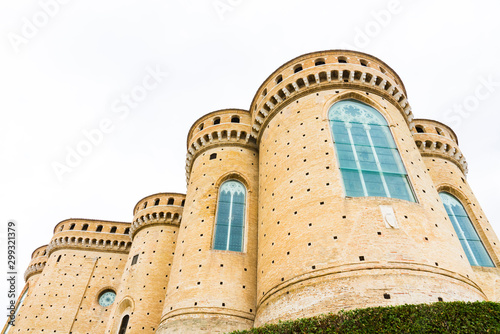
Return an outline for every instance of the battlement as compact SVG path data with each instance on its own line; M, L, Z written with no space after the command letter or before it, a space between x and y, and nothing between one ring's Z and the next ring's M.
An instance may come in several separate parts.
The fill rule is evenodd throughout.
M139 229L151 224L168 224L178 226L180 225L183 210L185 202L185 195L176 193L159 193L157 194L149 195L138 202L134 208L134 216L131 228L132 239Z
M454 131L448 126L440 122L432 120L426 119L414 119L415 129L415 133L417 134L419 133L434 134L451 139L458 145L458 138Z
M54 250L64 248L79 249L89 249L101 251L105 251L127 253L131 246L130 227L130 223L109 221L85 219L67 219L57 224L54 230L54 235L46 250L48 257Z
M44 245L39 247L33 251L31 260L25 272L24 277L25 281L26 281L32 276L38 273L41 273L46 264L48 258L47 254L47 250L46 250L48 245Z
M377 58L360 52L340 50L332 50L307 54L296 58L284 64L269 76L257 91L251 105L252 115L252 136L258 139L261 134L260 129L265 126L276 110L289 103L296 98L320 89L335 88L358 88L368 93L378 94L394 104L404 117L411 131L413 127L413 116L410 105L407 100L405 87L397 74L387 65Z
M257 149L256 140L251 134L251 116L248 111L239 109L225 109L212 112L202 117L195 122L191 128L188 135L187 146L188 152L186 158L186 179L189 180L192 163L200 153L211 147L224 146L242 146L251 147L256 150Z
M468 165L465 157L459 149L457 137L453 130L444 124L436 121L421 119L415 119L415 131L413 135L416 144L419 149L422 156L439 157L446 159L456 164L465 175L468 173Z

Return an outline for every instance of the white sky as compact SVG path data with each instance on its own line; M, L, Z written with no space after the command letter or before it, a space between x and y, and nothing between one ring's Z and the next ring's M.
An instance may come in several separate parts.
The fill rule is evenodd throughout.
M1 244L0 273L6 272L5 235L8 218L18 221L19 292L24 284L23 275L34 249L49 242L55 225L66 218L84 218L131 221L134 204L143 197L156 192L185 192L184 171L187 133L193 122L201 116L214 110L231 107L248 109L257 88L272 72L286 61L308 52L330 49L350 48L371 54L383 60L399 74L405 84L415 117L439 120L453 127L469 164L468 180L495 230L500 234L499 179L496 174L500 165L500 133L498 129L500 93L499 1L401 1L391 8L391 1L205 0L138 1L122 0L66 0L45 24L28 36L27 21L43 25L43 12L39 1L0 1L0 200ZM52 167L53 162L65 163L68 148L74 149L85 138L82 132L97 128L104 118L113 122L113 130L70 172L59 181ZM113 106L123 93L129 94L148 74L147 68L168 72L168 76L127 116L114 112ZM6 304L5 280L0 275L0 309ZM460 117L453 105L465 105L470 111ZM391 9L390 17L376 14ZM17 53L12 40L18 40ZM368 31L368 38L359 37ZM494 82L486 87L483 81Z

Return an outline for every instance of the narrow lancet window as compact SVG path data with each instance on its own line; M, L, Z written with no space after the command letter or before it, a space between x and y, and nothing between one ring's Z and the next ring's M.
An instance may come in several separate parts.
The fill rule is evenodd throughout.
M472 223L461 202L451 194L444 192L439 194L452 224L464 250L469 262L472 266L495 267L479 236Z
M353 100L343 100L333 105L329 111L329 120L332 131L344 185L346 196L351 197L377 196L401 199L414 202L415 198L409 184L407 174L387 123L383 116L375 109L363 103Z
M243 243L245 219L245 207L246 189L244 185L238 181L234 180L230 180L223 183L220 188L216 220L214 243L214 249L219 250L227 250L241 252L243 251Z
M126 334L126 332L129 320L129 315L125 315L122 319L121 323L118 334Z

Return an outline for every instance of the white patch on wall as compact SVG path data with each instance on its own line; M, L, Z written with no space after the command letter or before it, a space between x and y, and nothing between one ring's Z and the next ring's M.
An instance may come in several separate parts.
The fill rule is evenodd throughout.
M397 220L393 209L392 206L381 205L380 208L382 215L384 221L387 228L399 228Z

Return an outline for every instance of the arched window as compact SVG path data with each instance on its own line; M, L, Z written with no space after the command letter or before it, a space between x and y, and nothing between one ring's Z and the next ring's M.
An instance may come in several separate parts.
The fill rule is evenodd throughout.
M82 228L82 231L87 231L89 225L88 224L84 224Z
M376 196L402 199L415 202L415 200L409 184L407 174L396 146L386 121L378 111L367 105L354 100L343 100L333 105L329 111L329 120L333 135L346 195L350 197Z
M324 59L318 59L316 60L315 61L315 66L318 66L325 65L325 63Z
M75 224L71 224L70 226L70 230L73 230L75 228Z
M238 116L234 116L231 118L231 122L234 123L240 123L240 118Z
M472 266L495 267L481 240L461 202L451 194L442 191L439 195L447 212L448 216L452 223L454 228L469 261Z
M111 226L110 233L116 233L117 229L116 225L115 227L114 225L112 228Z
M102 224L101 226L100 224L98 227L97 225L96 232L101 232L103 228Z
M217 210L215 231L214 244L213 248L217 250L227 250L241 252L243 249L243 242L245 219L245 206L246 188L241 182L234 180L228 180L221 185L219 193L218 206Z
M125 315L122 319L120 327L118 334L125 334L126 332L129 320L129 315Z
M174 198L169 198L168 201L167 205L174 205Z
M294 67L294 73L297 73L303 70L303 68L301 64L297 65Z
M160 199L158 198L156 199L155 200L154 205L157 206L159 205L160 201Z

